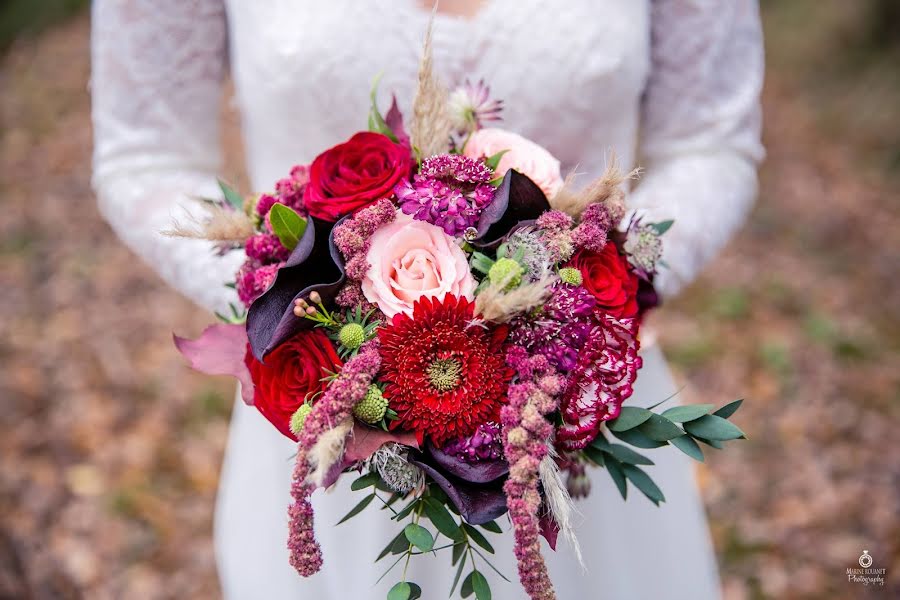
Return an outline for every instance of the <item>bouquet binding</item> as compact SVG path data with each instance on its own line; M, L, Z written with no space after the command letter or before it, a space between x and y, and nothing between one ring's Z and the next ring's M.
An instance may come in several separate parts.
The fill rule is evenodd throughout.
M368 129L291 171L270 193L245 198L223 183L223 199L210 201L210 219L197 230L177 225L171 234L215 240L222 252L243 247L248 258L233 283L246 310L237 308L193 341L175 337L177 347L199 371L237 376L244 400L298 445L289 506L291 563L303 577L319 572L324 560L314 536L311 494L349 472L360 473L350 489L368 492L342 521L352 518L378 498L396 521L410 520L375 560L398 554L394 566L419 554L448 548L456 574L453 592L490 599L490 586L475 557L493 569L485 553L494 552L485 534L503 532L495 520L507 513L512 526L520 581L531 599L556 598L539 548L542 535L553 549L560 533L572 544L579 559L572 500L590 493L585 467L605 467L624 499L629 482L657 505L665 497L642 467L654 463L634 450L672 445L696 460L704 460L700 444L715 448L744 434L728 420L742 401L714 410L711 405L678 406L660 412L625 405L640 368L639 331L643 315L658 303L652 280L661 263L662 236L673 222L649 223L633 218L617 230L625 215L623 178L613 167L579 191L549 152L519 135L484 125L499 120L502 107L483 82L466 84L448 95L432 71L428 30L408 134L396 102L382 115L373 89ZM407 578L390 588L389 600L418 599L423 590Z

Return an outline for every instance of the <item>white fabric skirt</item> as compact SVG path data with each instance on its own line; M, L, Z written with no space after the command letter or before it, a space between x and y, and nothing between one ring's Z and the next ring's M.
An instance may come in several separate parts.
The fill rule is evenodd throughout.
M401 579L402 563L379 584L374 583L394 559L387 557L375 565L374 558L402 528L374 503L345 524L334 526L364 495L348 489L353 476L345 476L331 490L314 493L315 527L324 555L324 569L310 579L301 578L288 563L286 518L295 445L238 398L234 411L220 485L215 518L215 549L222 589L225 600L342 600L385 599L388 589ZM555 553L542 541L549 568L559 599L623 600L664 599L708 600L720 597L718 573L702 503L695 483L691 461L674 447L642 451L657 464L646 468L668 499L658 508L630 485L628 501L623 501L606 472L591 468L592 492L588 498L575 502L581 514L578 533L588 571L582 571L562 537ZM507 583L482 563L478 569L490 578L494 600L520 600L526 596L518 582L509 521L505 516L496 521L505 529L503 535L487 535L496 550L491 562L513 583ZM421 585L424 600L447 599L454 575L448 549L431 555L413 557L406 578ZM630 404L649 406L673 394L676 387L658 346L643 351L644 363Z

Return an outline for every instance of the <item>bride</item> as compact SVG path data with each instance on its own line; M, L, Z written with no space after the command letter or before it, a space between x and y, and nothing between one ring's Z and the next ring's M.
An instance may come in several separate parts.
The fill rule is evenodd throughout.
M101 211L122 239L167 281L203 307L220 310L237 299L225 285L243 260L240 252L218 257L205 242L160 236L193 196L216 194L215 176L220 173L219 120L223 80L229 71L236 88L252 190L268 190L295 165L365 128L370 81L383 71L382 90L408 100L412 95L422 36L431 12L429 0L312 1L286 0L94 0L93 33L94 182ZM761 158L759 104L763 64L759 11L754 0L567 0L441 0L434 27L435 65L447 85L485 77L495 97L507 99L504 126L539 142L587 180L601 173L612 150L627 168L640 164L645 174L629 198L630 207L655 221L676 220L665 240L665 263L656 284L670 298L714 255L742 222L756 192L756 165ZM286 513L293 446L254 410L239 404L234 411L216 511L216 550L223 595L230 600L383 598L395 579L375 583L384 565L371 562L394 533L393 523L373 508L336 529L333 524L356 502L344 485L315 495L317 533L326 559L324 571L305 581L288 565ZM623 502L604 472L593 469L591 497L578 503L583 518L578 531L588 569L584 574L564 544L546 558L560 598L706 599L719 597L717 569L702 506L687 459L672 449L651 452L652 474L669 499L658 509L641 496ZM659 348L644 340L644 364L632 403L650 406L676 391ZM453 572L445 555L413 563L408 579L422 583L428 598L441 598L449 591ZM494 578L494 599L521 598L509 533L497 539L496 565L513 583Z

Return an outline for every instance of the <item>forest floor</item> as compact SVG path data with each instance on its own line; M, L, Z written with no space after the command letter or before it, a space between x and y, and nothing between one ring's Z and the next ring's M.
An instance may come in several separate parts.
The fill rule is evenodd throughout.
M899 153L884 155L885 140L900 140L897 75L878 65L820 85L814 77L815 34L793 39L790 10L771 8L770 67L764 99L768 158L763 170L760 199L746 227L694 285L654 317L687 401L722 404L739 396L748 399L737 419L750 438L708 458L698 469L728 599L900 597L900 317L900 218ZM212 509L233 396L232 381L193 374L173 349L170 331L196 335L210 319L167 287L123 247L97 213L90 186L89 22L83 14L36 37L15 43L0 61L0 292L4 314L0 323L0 598L215 598L218 594L211 538ZM888 573L888 589L868 589L847 583L846 572L865 548ZM236 115L226 112L230 173L241 163Z

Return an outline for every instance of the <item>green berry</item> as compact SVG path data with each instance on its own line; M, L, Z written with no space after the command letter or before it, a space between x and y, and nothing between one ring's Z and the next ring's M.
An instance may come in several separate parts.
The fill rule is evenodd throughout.
M302 404L295 412L292 416L290 422L290 428L294 435L298 437L302 430L307 417L312 410L312 406L308 404Z
M364 343L366 335L363 326L358 323L348 323L339 330L338 337L340 343L345 347L351 350L356 350Z
M356 404L353 409L353 414L360 420L369 424L375 424L379 422L384 418L388 406L388 402L377 385L370 385L363 400Z
M583 281L583 278L580 270L570 267L561 268L558 273L560 278L564 283L575 286L581 285Z
M515 288L520 284L524 270L520 264L514 260L509 258L500 258L490 268L488 274L488 279L492 284L497 285L505 283L503 290L509 290Z

